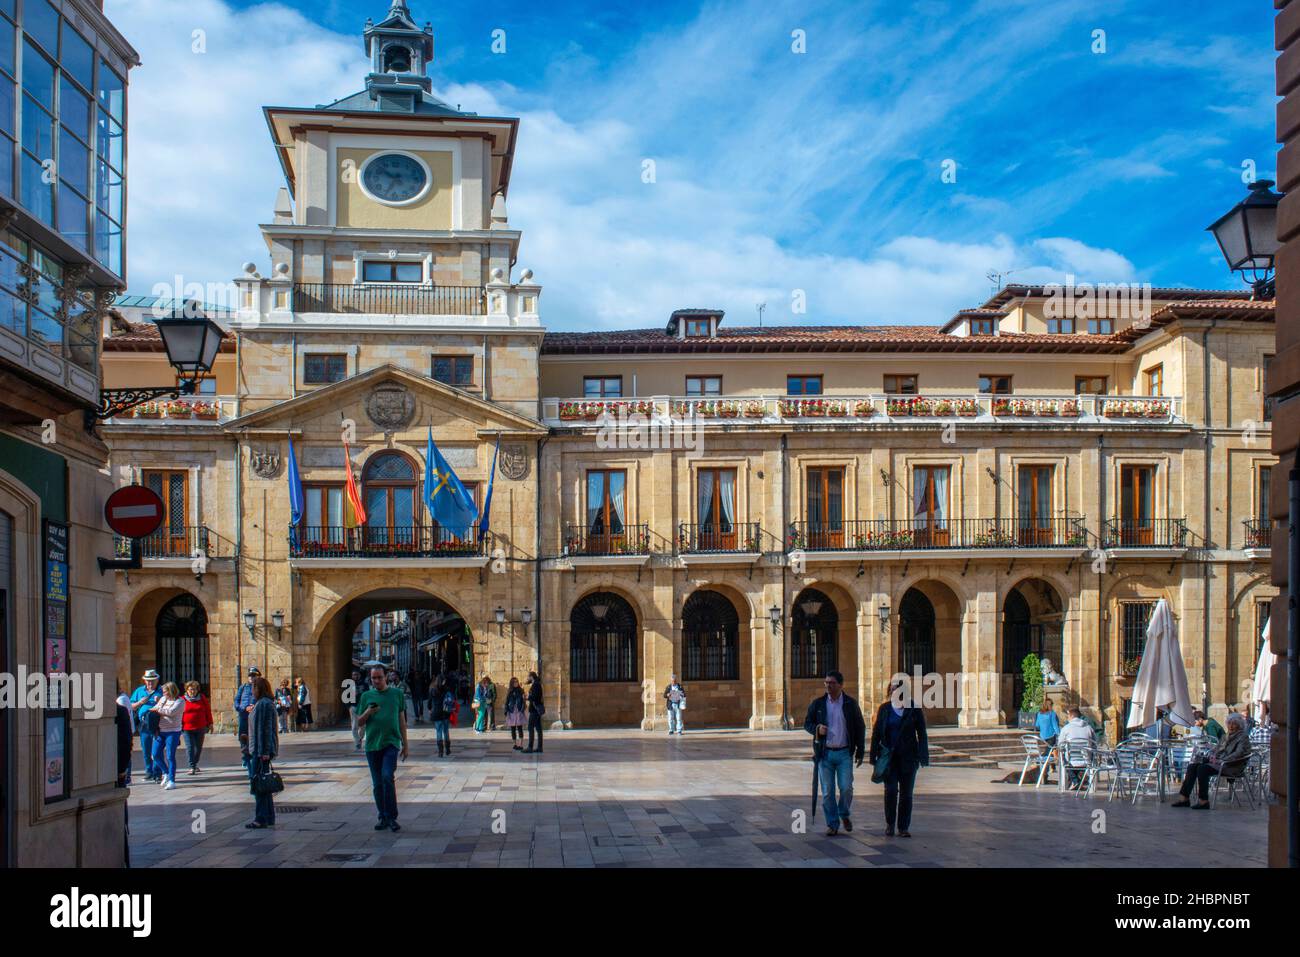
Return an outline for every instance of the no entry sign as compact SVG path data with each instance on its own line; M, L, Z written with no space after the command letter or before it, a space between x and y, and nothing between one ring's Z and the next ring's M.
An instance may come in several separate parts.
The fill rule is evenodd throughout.
M104 512L107 523L114 532L126 538L143 538L153 533L163 523L164 507L161 498L149 488L138 485L130 485L119 489L110 495L105 504Z

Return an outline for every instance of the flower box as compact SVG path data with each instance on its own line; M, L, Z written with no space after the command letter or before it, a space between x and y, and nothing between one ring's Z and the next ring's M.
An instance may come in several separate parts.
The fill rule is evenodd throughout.
M865 418L872 417L875 413L874 404L869 400L859 400L854 403L853 410L854 417Z
M747 418L763 418L766 414L765 404L760 401L746 401L743 406L743 415Z

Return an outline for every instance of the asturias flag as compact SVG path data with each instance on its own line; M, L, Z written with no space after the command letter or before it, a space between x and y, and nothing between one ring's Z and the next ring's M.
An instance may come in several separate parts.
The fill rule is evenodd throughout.
M304 511L304 493L292 440L291 437L288 442L288 453L287 476L289 487L289 498L291 514L291 525L296 528L302 520Z
M470 494L435 445L430 428L428 434L424 489L425 503L433 519L450 534L460 539L468 538L478 517L478 511Z
M479 533L480 542L486 538L490 530L490 513L495 475L500 448L500 434L498 434L497 441L489 477L489 482L485 496L480 522Z
M352 506L357 525L364 525L367 520L366 512L355 482L348 444L344 441L346 481L346 493Z

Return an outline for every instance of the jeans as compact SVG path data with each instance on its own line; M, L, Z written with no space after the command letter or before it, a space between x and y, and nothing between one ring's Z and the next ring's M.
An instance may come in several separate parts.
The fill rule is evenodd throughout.
M288 733L289 731L289 724L287 712L280 710L282 711L278 711L278 729L281 734Z
M488 730L495 731L496 729L495 702L488 705Z
M154 749L156 735L141 729L140 734L140 743L144 761L144 768L146 780L150 780L156 777L160 772L155 768Z
M673 705L669 704L667 709L668 723L668 732L671 734L675 732L679 733L684 730L684 721L681 708Z
M275 815L273 795L267 794L265 795L255 795L255 823L267 825L275 825ZM247 771L250 782L256 777L259 769L263 766L264 762L257 758L250 757L246 762Z
M374 797L380 820L389 824L398 818L395 788L395 772L400 749L392 744L379 751L367 751L367 758L371 775Z
M165 776L168 781L174 782L175 778L177 748L181 737L181 731L161 732L154 737L154 765L156 773Z
M528 747L539 752L543 750L542 742L543 740L543 734L541 720L541 715L530 710L528 720L528 738L529 742ZM534 731L536 734L536 747L534 748Z
M828 827L838 828L840 820L849 818L853 794L853 750L851 746L836 750L826 749L818 766L819 785L823 793L823 809ZM839 794L837 803L836 792L837 786Z
M355 747L359 749L362 743L362 731L358 724L357 715L357 709L355 705L349 705L348 709L350 721L351 731Z
M206 731L201 730L183 732L186 744L188 764L191 769L197 768L201 755L205 739Z
M1209 785L1212 778L1218 774L1217 770L1208 763L1197 761L1189 765L1179 792L1185 798L1189 798L1194 787L1198 790L1199 801L1208 801L1209 795Z
M442 718L433 720L437 742L450 746L450 736L449 731L450 723L448 718Z
M914 786L918 767L915 763L908 767L900 768L891 761L885 779L885 790L884 794L886 825L892 828L897 824L898 831L909 831L912 811Z

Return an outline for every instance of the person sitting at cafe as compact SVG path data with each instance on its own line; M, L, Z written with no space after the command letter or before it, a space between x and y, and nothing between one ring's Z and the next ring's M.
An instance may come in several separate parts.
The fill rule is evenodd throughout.
M1198 709L1193 711L1194 724L1208 737L1216 742L1221 740L1224 735L1224 728L1214 719L1208 716L1202 711Z
M1231 714L1228 718L1227 735L1213 752L1205 757L1189 764L1180 790L1181 798L1173 803L1171 807L1191 807L1195 809L1209 809L1209 785L1211 778L1219 774L1237 778L1243 773L1252 752L1245 721L1239 714ZM1198 802L1194 805L1189 801L1193 787L1198 790Z

